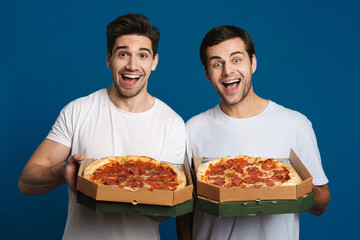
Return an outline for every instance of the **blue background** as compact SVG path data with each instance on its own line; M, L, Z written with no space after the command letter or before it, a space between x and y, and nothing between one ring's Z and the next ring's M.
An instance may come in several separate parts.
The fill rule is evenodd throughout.
M0 232L0 239L61 239L67 215L67 186L62 186L42 196L21 196L17 185L22 169L35 149L46 136L62 108L70 101L111 85L112 81L110 72L106 65L106 24L120 15L132 12L146 15L161 31L158 68L150 77L149 92L167 103L186 121L192 116L216 105L220 99L205 77L198 53L201 40L208 30L217 25L228 24L240 26L249 32L255 43L258 68L253 77L254 90L258 95L305 114L313 123L325 171L330 181L329 186L333 197L326 213L318 218L306 213L301 214L300 239L333 239L343 237L354 238L357 234L359 209L356 204L360 196L358 185L359 154L357 148L359 144L359 76L358 72L360 48L359 5L356 1L218 1L108 1L101 3L97 1L6 1L0 2L1 50L0 58L1 80L0 96L1 102L1 149L2 181ZM175 220L171 218L160 225L162 239L175 239Z

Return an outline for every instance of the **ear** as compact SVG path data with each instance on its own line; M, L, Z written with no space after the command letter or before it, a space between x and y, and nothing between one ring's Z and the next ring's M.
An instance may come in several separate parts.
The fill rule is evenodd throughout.
M158 53L157 53L154 58L153 61L151 69L153 72L156 68L158 63L159 57Z
M205 65L204 68L204 72L207 79L211 82L210 75L209 77L208 71Z
M108 68L112 68L111 67L110 57L111 58L109 51L107 51L106 54L106 63Z
M252 68L252 72L253 74L256 70L257 66L257 60L255 56L255 54L253 54L252 59L252 65L251 63Z

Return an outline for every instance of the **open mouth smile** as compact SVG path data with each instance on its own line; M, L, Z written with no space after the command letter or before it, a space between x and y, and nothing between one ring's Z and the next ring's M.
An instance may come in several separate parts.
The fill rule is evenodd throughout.
M236 80L233 80L222 82L222 85L228 90L232 90L236 89L239 85L240 84L240 80L238 79L234 79Z
M128 87L130 87L136 84L139 79L140 79L141 75L137 74L121 74L122 80L123 80L123 84Z

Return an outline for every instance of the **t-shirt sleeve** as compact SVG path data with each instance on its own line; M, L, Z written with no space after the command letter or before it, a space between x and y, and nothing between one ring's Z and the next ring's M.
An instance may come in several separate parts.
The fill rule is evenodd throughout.
M73 113L73 108L71 103L70 103L62 109L55 123L46 138L55 141L64 145L70 148L71 148L72 144L73 130L73 123L72 119Z
M167 134L163 149L161 155L160 160L176 164L182 164L184 163L185 151L185 134L186 136L185 129L185 125L183 120L179 117L176 118L175 117Z
M311 123L308 119L307 122L301 130L300 135L300 148L298 151L299 157L303 162L305 166L313 177L313 184L317 186L327 184L328 180L323 169L320 154L317 143L317 140Z

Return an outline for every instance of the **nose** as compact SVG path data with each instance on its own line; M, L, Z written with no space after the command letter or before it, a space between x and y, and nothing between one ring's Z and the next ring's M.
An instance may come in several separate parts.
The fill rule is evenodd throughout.
M132 57L129 58L127 63L126 65L126 69L132 71L136 71L138 67L136 58L132 56Z
M234 70L233 66L229 63L227 63L227 62L223 64L223 76L230 76L234 71Z

